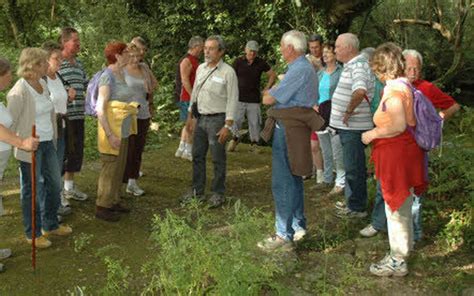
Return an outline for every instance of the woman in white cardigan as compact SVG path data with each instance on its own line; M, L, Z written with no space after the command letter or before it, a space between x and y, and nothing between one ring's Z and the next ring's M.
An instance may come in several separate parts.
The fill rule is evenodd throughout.
M15 148L14 153L16 159L20 161L21 202L24 228L28 243L32 243L32 218L37 222L35 231L36 239L35 243L38 248L48 248L52 243L45 237L51 235L69 235L73 230L65 225L59 225L57 215L61 189L61 180L56 152L55 142L57 136L56 117L46 82L41 78L47 74L48 65L46 52L39 48L27 48L22 50L19 61L18 75L20 78L7 95L8 109L12 117L12 124L11 129L21 137L31 136L33 125L36 125L36 132L40 142L36 154L36 185L37 190L36 209L43 209L36 212L36 217L32 217L31 208L32 197L31 182L31 153Z

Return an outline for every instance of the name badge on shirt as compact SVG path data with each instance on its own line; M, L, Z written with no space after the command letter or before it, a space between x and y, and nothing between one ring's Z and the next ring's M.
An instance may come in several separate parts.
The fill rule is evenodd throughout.
M215 76L214 76L210 79L213 81L221 84L225 84L225 80L222 78Z

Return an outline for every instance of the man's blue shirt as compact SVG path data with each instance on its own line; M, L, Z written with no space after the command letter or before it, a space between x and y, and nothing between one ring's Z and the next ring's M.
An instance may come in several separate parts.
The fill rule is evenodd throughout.
M318 79L314 68L308 60L303 55L298 58L288 65L288 69L282 81L276 86L272 88L269 93L276 99L275 109L294 107L306 107L310 108L317 104L318 98Z

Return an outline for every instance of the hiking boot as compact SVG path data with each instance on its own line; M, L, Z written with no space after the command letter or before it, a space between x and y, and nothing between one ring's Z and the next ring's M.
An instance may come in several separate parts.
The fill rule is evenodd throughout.
M330 196L339 195L344 193L344 187L342 187L335 185L332 189L328 194L328 196Z
M52 245L51 241L49 241L46 237L42 236L35 238L35 246L42 249L50 247ZM32 244L32 239L26 238L28 239L26 239L29 244Z
M295 232L293 236L293 241L296 242L302 240L307 233L308 232L304 229L300 229L296 231Z
M407 265L405 260L401 259L400 260L392 257L391 255L386 255L381 261L377 263L371 264L369 271L373 274L379 276L397 276L402 277L408 275L408 270Z
M358 211L353 211L347 207L343 209L336 210L336 216L337 216L341 218L364 218L367 216L367 212L365 211L360 212Z
M130 213L131 211L130 209L119 204L116 204L114 205L109 209L113 212L124 213Z
M360 230L360 235L364 237L372 237L376 235L379 231L372 226L372 224L368 224L364 229Z
M71 189L73 190L63 190L63 194L65 198L69 199L73 199L79 201L83 201L87 200L88 196L86 193L82 192L76 188Z
M60 205L58 209L57 214L61 216L66 216L71 214L72 212L72 208L70 206L66 206Z
M215 193L209 198L208 203L209 207L211 208L215 208L220 206L225 203L225 197L221 194Z
M12 254L12 253L11 249L0 249L0 260L2 260L7 258L11 256Z
M109 222L116 222L120 220L120 218L119 213L115 212L109 208L102 207L98 206L96 206L96 211L95 216L98 220L99 219Z
M63 236L64 236L68 235L72 233L72 228L66 225L59 225L59 226L57 229L49 231L43 230L42 229L42 233L44 237L48 237L52 235Z
M204 195L202 194L197 194L195 189L192 189L181 197L179 200L179 201L182 206L186 205L190 203L194 200L196 200L199 202L204 200Z
M286 251L290 251L293 249L293 245L291 241L288 241L283 239L277 235L274 235L263 240L258 243L257 246L261 249L265 251L274 251L279 250Z
M137 197L142 195L145 194L145 191L142 189L136 184L130 184L132 185L127 185L126 190L127 193L132 194L132 195Z
M227 152L234 152L240 140L237 138L235 138L231 140L228 144L227 148Z

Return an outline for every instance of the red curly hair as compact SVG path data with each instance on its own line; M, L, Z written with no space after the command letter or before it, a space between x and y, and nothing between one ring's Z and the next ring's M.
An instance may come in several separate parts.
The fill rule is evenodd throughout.
M107 65L115 64L117 62L116 55L118 54L120 55L126 50L127 46L125 43L116 41L114 41L107 44L104 50L104 53L107 61Z

